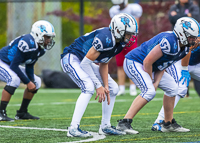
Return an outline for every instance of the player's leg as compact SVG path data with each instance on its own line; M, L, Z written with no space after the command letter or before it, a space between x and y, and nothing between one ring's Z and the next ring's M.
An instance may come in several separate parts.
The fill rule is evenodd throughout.
M194 85L195 89L197 92L200 98L200 91L199 87L200 83L200 63L198 64L193 66L189 66L188 68L191 76L194 80Z
M117 96L124 95L125 93L125 85L126 75L123 69L123 65L124 57L125 56L124 53L124 48L120 53L116 55L117 72L117 76L119 88L119 92L118 92Z
M67 136L72 137L90 137L91 135L90 133L86 131L82 131L79 127L81 119L92 96L94 93L94 85L88 74L84 72L80 66L80 60L75 55L71 54L67 54L66 56L61 59L61 64L63 71L69 75L74 82L78 85L81 90L81 93L78 98L76 102L76 104L70 127L68 128L69 130L67 134Z
M163 132L187 132L191 130L182 127L178 124L176 122L174 118L173 117L173 111L175 103L175 96L180 97L180 95L178 95L179 90L178 87L178 83L176 81L179 79L176 72L178 71L174 70L174 77L169 74L169 71L168 73L166 72L164 73L158 87L162 89L165 93L164 94L163 102L164 114L164 120L161 124L161 128L158 128L158 130L161 130ZM176 104L178 103L177 101ZM187 91L186 89L185 91Z
M28 91L27 87L24 92L21 106L19 110L17 110L17 114L15 115L15 119L18 120L36 119L40 119L41 118L31 115L28 111L28 107L33 97L37 92L41 86L41 78L35 75L34 76L34 81L33 81L36 86L36 90L32 92ZM20 67L21 71L26 75L25 68L21 66Z
M119 89L117 84L108 74L108 82L110 94L110 103L108 106L107 101L107 96L104 102L102 102L102 117L101 124L99 130L99 134L110 135L122 135L126 133L118 130L113 126L112 127L110 121L112 112L114 107L115 99ZM103 82L99 71L99 66L95 64L92 64L92 67L95 74L99 80L102 84L103 86Z
M129 87L129 92L131 96L136 96L137 95L136 86L132 80L130 78L129 81L130 84ZM137 37L133 38L135 39L135 41L131 46L126 48L124 52L125 52L124 56L125 55L129 53L129 52L137 47Z
M140 93L139 96L136 97L128 111L125 116L124 119L120 120L116 128L124 131L129 134L137 134L138 132L134 130L133 129L131 126L132 120L142 107L146 105L147 103L153 99L156 93L151 78L148 73L146 73L143 69L143 65L139 63L131 61L132 60L125 59L124 62L124 70L127 75L136 85L141 91L141 95Z
M14 93L16 89L20 84L20 79L15 72L13 72L7 64L0 60L0 80L5 82L7 83L2 92L1 102L0 107L0 121L14 121L14 119L7 117L6 110L6 109L11 97Z

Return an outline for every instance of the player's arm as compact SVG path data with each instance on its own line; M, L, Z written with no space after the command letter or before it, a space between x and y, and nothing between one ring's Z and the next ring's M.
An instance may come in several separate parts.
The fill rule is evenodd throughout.
M29 91L34 91L36 87L35 86L25 74L20 70L19 66L23 61L24 55L25 54L19 51L18 50L15 56L10 64L10 69L14 71L18 76L24 84L27 84L27 87Z
M107 98L109 98L108 101L110 101L110 95L108 81L108 63L100 63L100 68L99 69L101 76L102 79L104 84L105 91L107 95Z
M34 64L37 62L35 61L34 63L30 64L26 64L25 66L25 70L28 77L33 83L34 81Z
M161 70L163 71L156 71L154 74L154 81L153 86L154 84L155 90L156 90L163 75L165 71L166 70Z
M181 63L182 67L181 76L179 80L179 81L183 80L182 84L184 84L186 81L188 87L189 85L189 83L191 79L190 72L189 74L188 67L191 54L191 51L189 51L189 52L185 57L181 59Z
M100 52L99 52L93 47L92 46L82 61L80 65L83 70L89 75L93 82L96 88L96 93L97 91L96 95L97 94L95 99L97 99L98 95L99 96L99 100L97 100L101 103L103 101L105 101L105 92L104 88L99 80L96 76L92 68L92 65L93 61L97 59L100 54ZM109 105L109 102L108 103Z
M146 71L150 76L152 80L152 69L153 63L157 61L157 60L163 56L163 54L159 44L155 46L149 53L146 57L143 62L144 70L145 71Z

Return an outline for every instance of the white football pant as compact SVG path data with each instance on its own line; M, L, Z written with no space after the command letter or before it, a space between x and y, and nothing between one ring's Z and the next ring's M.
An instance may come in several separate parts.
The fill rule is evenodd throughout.
M94 85L90 77L80 66L81 61L80 61L76 55L68 53L68 54L64 56L61 60L61 64L63 71L69 75L74 82L78 85L82 92L79 97L76 103L76 105L71 124L71 126L75 126L79 125L82 117L85 111L90 99L94 93L95 89ZM107 97L105 101L105 102L102 103L102 121L101 126L103 127L107 125L110 125L110 120L112 112L114 106L115 98L118 92L118 86L116 82L108 75L108 81L110 93L110 98L111 102L110 105L107 105ZM92 66L94 72L97 77L103 86L103 82L99 71L99 66L93 63Z

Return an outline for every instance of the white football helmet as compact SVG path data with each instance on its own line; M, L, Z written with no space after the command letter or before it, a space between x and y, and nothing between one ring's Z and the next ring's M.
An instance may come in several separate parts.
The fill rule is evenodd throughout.
M55 36L55 31L53 25L49 22L44 20L40 20L36 22L32 25L31 33L30 33L38 44L42 47L41 48L49 50L54 46L55 42L53 39ZM45 44L45 40L44 35L49 36L50 38L50 42L47 43L49 44Z
M128 0L111 0L112 3L116 5L118 5L124 3L124 6L128 4Z
M196 38L199 34L200 27L198 23L195 19L188 17L181 17L183 18L179 18L176 23L174 27L174 30L173 30L177 37L181 43L181 44L185 45L192 46L193 43L189 43L188 38L188 37L192 37Z
M116 40L120 40L120 41L124 42L125 33L126 34L130 34L134 36L137 36L138 34L138 27L136 19L132 16L128 14L124 13L120 13L120 14L115 15L112 19L110 23L109 27L114 36ZM125 39L126 44L127 43L132 44L136 41L134 40L136 39L132 38L133 41L132 41ZM128 42L130 41L131 42L130 43Z

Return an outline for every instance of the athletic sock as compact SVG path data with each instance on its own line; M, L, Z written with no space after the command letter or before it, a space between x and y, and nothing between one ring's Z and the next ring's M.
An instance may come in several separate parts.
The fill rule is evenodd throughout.
M9 102L7 101L1 101L0 110L6 110L6 108Z
M24 97L21 105L21 106L19 110L19 112L27 112L27 109L29 104L31 100L30 99L26 99Z
M91 98L92 96L92 94L81 93L78 99L77 100L74 112L72 119L71 126L76 127L77 129L77 127L80 123L82 117Z

